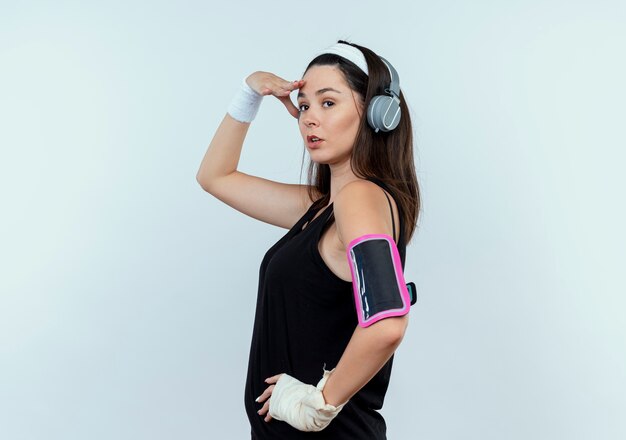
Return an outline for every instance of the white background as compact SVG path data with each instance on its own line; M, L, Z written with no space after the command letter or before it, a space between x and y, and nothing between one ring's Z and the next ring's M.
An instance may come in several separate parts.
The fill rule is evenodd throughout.
M383 410L390 439L551 439L622 439L626 437L626 347L624 160L626 8L621 1L474 1L228 2L1 2L0 20L0 437L6 440L249 439L243 393L261 257L287 231L249 218L202 191L195 178L202 158L242 78L257 70L270 71L288 80L298 80L315 52L343 38L370 48L394 64L414 122L416 169L424 198L417 233L407 249L406 280L416 282L420 294L406 335L396 354L391 382ZM276 98L266 97L244 143L239 170L278 181L299 183L303 147L296 121Z

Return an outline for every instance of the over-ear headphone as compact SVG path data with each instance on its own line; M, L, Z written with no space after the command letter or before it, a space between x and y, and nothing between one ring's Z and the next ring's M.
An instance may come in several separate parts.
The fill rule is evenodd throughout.
M386 132L393 130L398 126L401 118L399 77L397 72L393 66L385 59L381 55L379 57L389 69L391 78L391 82L388 88L385 89L386 95L377 95L372 98L367 109L367 118L369 126L374 129L376 133L380 130Z

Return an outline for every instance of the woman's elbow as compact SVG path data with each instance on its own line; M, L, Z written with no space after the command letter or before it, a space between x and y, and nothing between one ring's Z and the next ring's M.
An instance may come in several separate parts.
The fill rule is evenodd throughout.
M377 324L381 324L379 327L381 339L383 340L386 345L398 345L403 339L406 329L408 326L408 314L386 318L378 322Z

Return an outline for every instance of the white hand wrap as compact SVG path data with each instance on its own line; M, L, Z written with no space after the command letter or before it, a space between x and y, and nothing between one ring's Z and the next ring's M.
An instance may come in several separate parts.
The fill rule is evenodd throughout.
M322 431L337 415L347 402L338 406L334 406L326 403L322 391L329 376L335 369L328 371L324 369L323 377L316 386L305 384L284 373L277 382L272 392L270 399L269 414L276 420L284 421L300 431Z
M255 91L249 86L244 78L239 89L233 98L228 108L228 113L235 119L241 122L250 122L255 118L261 103L263 96Z

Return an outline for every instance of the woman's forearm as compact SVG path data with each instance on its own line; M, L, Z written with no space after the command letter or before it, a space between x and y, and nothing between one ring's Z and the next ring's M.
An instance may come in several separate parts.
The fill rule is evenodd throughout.
M367 328L357 327L333 373L329 377L322 392L326 403L336 406L345 403L375 376L390 358L401 343L408 321L408 315L385 319Z
M199 184L207 191L213 180L225 176L237 170L245 137L250 126L250 122L241 122L235 119L226 113L215 134L205 154L196 177Z

